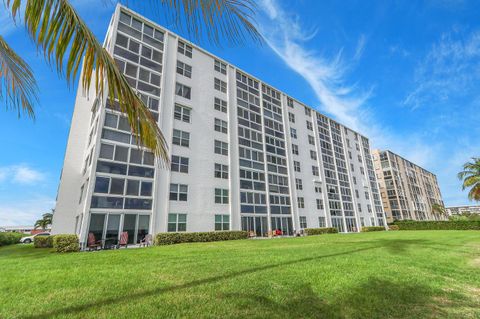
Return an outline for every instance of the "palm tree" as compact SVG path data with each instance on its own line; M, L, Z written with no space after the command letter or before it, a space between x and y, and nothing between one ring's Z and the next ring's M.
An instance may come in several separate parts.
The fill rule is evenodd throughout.
M445 207L440 204L436 203L435 202L432 206L432 213L433 215L437 214L440 217L446 217L448 215L446 210Z
M54 210L53 208L50 213L46 213L42 215L42 219L37 220L34 225L35 229L40 228L43 230L47 229L52 223L52 222Z
M480 158L473 157L471 162L468 162L463 165L463 171L458 173L458 177L462 182L462 190L465 190L466 188L470 188L468 195L468 199L476 201L480 201Z
M139 136L138 143L152 150L160 159L160 164L168 164L168 154L167 145L162 133L148 109L118 69L112 57L102 46L68 0L4 0L5 6L11 13L14 23L21 14L21 7L25 7L23 19L28 33L40 52L44 53L46 61L54 66L60 76L64 76L69 84L73 82L80 70L80 83L86 91L90 90L93 79L96 92L100 95L107 94L110 100L118 99L121 110L127 114L132 133ZM241 43L249 37L256 41L261 41L261 37L253 23L253 16L255 12L255 3L251 0L152 0L150 4L167 13L170 20L180 28L185 28L187 32L198 40L204 35L215 44L219 44L221 38L226 38L231 44ZM11 49L0 35L0 96L0 100L4 100L7 109L17 110L19 117L22 113L34 118L34 105L38 99L37 95L38 89L32 71L26 62Z

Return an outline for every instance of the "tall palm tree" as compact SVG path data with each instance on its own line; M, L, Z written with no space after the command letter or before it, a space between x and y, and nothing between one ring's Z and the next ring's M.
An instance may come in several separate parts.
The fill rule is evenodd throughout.
M446 217L448 215L446 210L445 207L440 204L436 203L435 202L432 206L432 213L433 215L437 214L440 217Z
M70 85L82 67L80 84L88 92L94 79L94 89L99 95L108 94L109 99L118 99L121 110L127 114L132 133L139 136L138 142L150 149L160 158L160 163L167 164L169 156L165 139L154 119L140 98L130 86L107 51L101 45L68 0L4 0L5 7L12 13L13 23L22 15L20 8L25 7L23 18L28 33L36 45L39 51L43 52L48 63L52 64L60 75L65 77ZM255 7L253 0L151 0L150 3L161 11L168 13L168 18L177 26L184 29L198 40L204 34L212 43L219 44L222 38L233 44L242 42L248 37L261 42L261 37L253 22ZM7 109L16 109L19 115L24 114L34 118L34 105L38 98L38 89L32 71L26 62L11 49L0 35L0 97L5 103Z
M47 229L52 223L52 222L54 210L53 208L50 213L46 213L42 215L42 219L37 220L34 225L35 229L40 228L43 230Z
M468 199L476 201L480 201L480 158L473 157L471 162L468 162L463 165L463 171L458 173L458 177L462 182L462 190L465 190L466 188L470 188L468 195Z

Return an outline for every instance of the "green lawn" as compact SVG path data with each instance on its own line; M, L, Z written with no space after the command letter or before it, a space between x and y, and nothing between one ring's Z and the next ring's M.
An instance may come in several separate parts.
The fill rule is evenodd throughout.
M202 318L476 318L480 318L480 231L396 231L345 235L341 234L267 240L248 240L212 243L183 244L174 246L85 253L57 254L47 249L35 249L30 245L18 245L0 248L0 318Z

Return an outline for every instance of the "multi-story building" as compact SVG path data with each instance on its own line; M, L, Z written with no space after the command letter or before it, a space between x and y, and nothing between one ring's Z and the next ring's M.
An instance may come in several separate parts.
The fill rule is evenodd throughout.
M381 196L385 213L389 222L396 220L432 220L442 218L446 218L432 213L432 205L436 203L443 206L443 202L437 180L436 175L398 155L390 151L372 150L375 171L380 187Z
M333 226L344 232L358 231L362 225L385 225L385 220L367 138L342 125L184 39L122 6L118 6L112 18L104 44L133 88L137 90L150 109L169 144L171 169L161 169L152 153L137 146L126 119L115 104L91 91L88 97L82 89L78 91L59 189L53 224L53 233L77 233L83 242L90 232L98 239L117 238L120 231L129 231L129 242L138 242L148 233L189 231L248 230L265 237L271 230L281 229L285 235L304 228Z
M446 211L449 216L454 215L460 215L464 213L475 214L480 214L480 206L478 205L466 205L462 206L455 206L445 207Z

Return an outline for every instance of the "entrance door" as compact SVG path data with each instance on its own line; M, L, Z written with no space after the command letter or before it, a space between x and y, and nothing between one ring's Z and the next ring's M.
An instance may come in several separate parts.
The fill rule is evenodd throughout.
M120 214L110 214L108 215L107 228L105 234L105 245L116 245L119 237L120 218Z
M95 241L99 241L103 239L103 235L106 216L105 214L91 214L90 218L89 233L92 233L95 237Z

